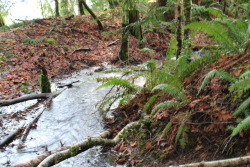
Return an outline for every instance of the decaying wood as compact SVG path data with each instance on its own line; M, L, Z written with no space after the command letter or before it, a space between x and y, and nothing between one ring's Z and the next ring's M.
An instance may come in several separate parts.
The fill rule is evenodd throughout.
M81 82L78 80L76 81L74 81L67 84L56 86L59 88L68 87L72 87L74 83Z
M45 99L50 97L54 97L60 94L63 90L59 90L61 91L57 91L52 93L45 93L35 94L27 95L17 98L9 100L1 100L0 103L0 107L3 106L7 106L15 104L26 101L37 99Z
M72 54L76 52L85 51L91 51L91 49L89 48L81 48L74 50L72 53Z
M2 147L6 145L7 145L12 142L15 137L15 136L19 134L23 127L23 126L22 124L19 128L7 136L7 137L0 141L0 147Z
M134 127L140 123L137 122L132 122L124 127L116 136L114 139L106 139L111 135L111 131L108 130L103 132L102 133L79 142L70 146L66 146L59 149L53 151L49 151L34 158L23 163L18 164L11 167L31 167L35 166L42 167L50 166L56 163L58 163L73 156L75 156L80 153L94 146L113 146L118 143L121 139L121 136L124 131Z
M229 159L213 161L203 162L187 164L183 165L179 165L179 167L236 167L250 165L250 156L244 156L246 157L241 157Z

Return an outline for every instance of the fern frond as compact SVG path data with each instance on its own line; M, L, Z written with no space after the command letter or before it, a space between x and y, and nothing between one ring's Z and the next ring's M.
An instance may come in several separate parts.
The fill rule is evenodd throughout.
M161 138L164 138L162 137L166 136L167 133L171 127L173 123L173 119L172 121L171 119L165 127L162 133Z
M186 101L187 98L183 89L177 87L171 84L172 85L166 84L160 84L156 86L151 90L153 91L157 90L161 90L180 100L185 101Z
M218 55L214 55L216 56L205 56L201 58L195 60L188 64L188 66L184 69L186 70L182 70L185 72L179 74L178 78L182 81L186 79L188 77L194 72L197 70L199 70L203 68L207 65L212 63L218 60L221 57Z
M250 78L246 78L246 79L241 80L235 83L231 86L230 85L229 89L231 92L237 90L235 91L240 90L246 90L250 89Z
M143 107L143 111L146 112L152 104L156 101L160 94L156 94L156 95L151 96L144 106Z
M247 110L250 105L250 97L244 101L237 109L233 114L233 116L236 116Z
M104 87L113 86L119 86L124 88L128 90L128 92L135 92L137 89L134 85L129 82L128 80L115 77L110 77L112 78L107 78L107 82L103 84L96 89L99 89Z
M238 127L235 127L231 135L232 136L236 136L240 131L249 129L250 127L250 116L249 116L246 118L241 122L236 126Z
M175 142L175 144L177 144L181 135L183 132L184 126L185 128L185 124L183 121L182 123L178 129L176 133Z
M248 78L250 77L250 70L247 71L240 75L239 79L243 79Z
M199 90L197 94L197 96L199 95L202 89L204 89L204 88L211 78L215 77L216 76L224 79L230 82L234 82L235 80L235 78L234 78L226 72L225 72L221 70L213 70L209 72L204 79Z
M163 102L159 104L155 107L154 108L151 113L150 116L152 117L158 110L163 109L170 108L174 108L180 106L181 106L184 104L176 101L166 101L164 102Z

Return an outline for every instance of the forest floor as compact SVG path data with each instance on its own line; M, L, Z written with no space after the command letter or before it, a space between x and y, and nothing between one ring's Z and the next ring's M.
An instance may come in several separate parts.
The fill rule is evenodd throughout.
M222 69L236 76L241 72L250 67L249 51L246 55L221 55L221 59L215 63L206 67L185 80L184 86L188 99L187 105L170 110L159 111L154 117L154 122L149 123L150 128L146 122L138 133L131 133L127 140L118 144L114 149L120 152L124 155L118 158L117 163L125 163L129 166L165 166L220 159L250 155L250 147L249 133L242 133L238 136L231 139L230 136L231 132L226 130L228 125L232 125L233 120L236 119L232 114L238 105L231 102L228 98L229 93L226 88L227 83L215 77L205 89L200 96L195 96L204 78L205 74L214 69ZM105 29L103 32L99 32L97 25L90 16L79 16L68 19L57 17L59 18L38 19L25 22L25 25L16 28L0 31L0 99L10 99L21 96L26 93L30 93L39 91L38 80L38 76L40 72L39 66L44 66L47 70L51 80L61 78L75 71L93 66L97 66L104 62L117 66L121 65L118 55L121 42L121 28L120 20L116 18L110 19L106 14L100 17ZM156 51L153 55L147 52L140 51L138 42L134 37L129 37L129 53L132 59L131 64L140 64L151 59L155 59L159 61L165 60L166 53L171 36L171 34L167 33L144 32L145 42L145 47ZM130 103L124 106L117 108L115 113L116 117L113 119L106 120L106 126L114 130L114 135L128 123L139 119L140 115L138 112L147 101L153 92L143 92L135 97ZM187 111L191 112L189 127L190 131L188 136L189 144L185 149L169 144L174 142L174 135L163 138L159 137L159 132L163 130L173 113L184 113ZM202 34L198 34L192 42L200 45L212 43L210 39L202 39ZM164 100L172 97L164 96Z

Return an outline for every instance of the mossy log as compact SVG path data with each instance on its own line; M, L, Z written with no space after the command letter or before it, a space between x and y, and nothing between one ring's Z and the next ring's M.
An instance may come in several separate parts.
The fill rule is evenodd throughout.
M9 100L1 100L0 103L0 107L5 106L7 106L15 104L26 101L37 99L46 99L52 97L54 97L58 95L64 91L65 89L51 93L48 93L34 94L27 95L13 99Z
M140 123L138 122L133 122L128 124L118 133L114 139L109 139L107 138L111 135L111 131L108 130L101 133L97 135L81 141L77 143L70 146L66 146L56 150L50 151L49 151L34 158L25 162L11 166L14 167L36 167L34 166L43 167L48 167L60 162L71 157L75 156L80 153L94 146L113 146L120 142L122 138L122 133L126 130L133 128L134 128Z

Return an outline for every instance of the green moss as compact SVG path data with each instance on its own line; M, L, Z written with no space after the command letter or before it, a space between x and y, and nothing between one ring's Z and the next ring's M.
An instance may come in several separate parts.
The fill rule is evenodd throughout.
M39 83L41 91L41 93L51 93L51 84L48 77L46 70L43 68L43 72L39 75Z

